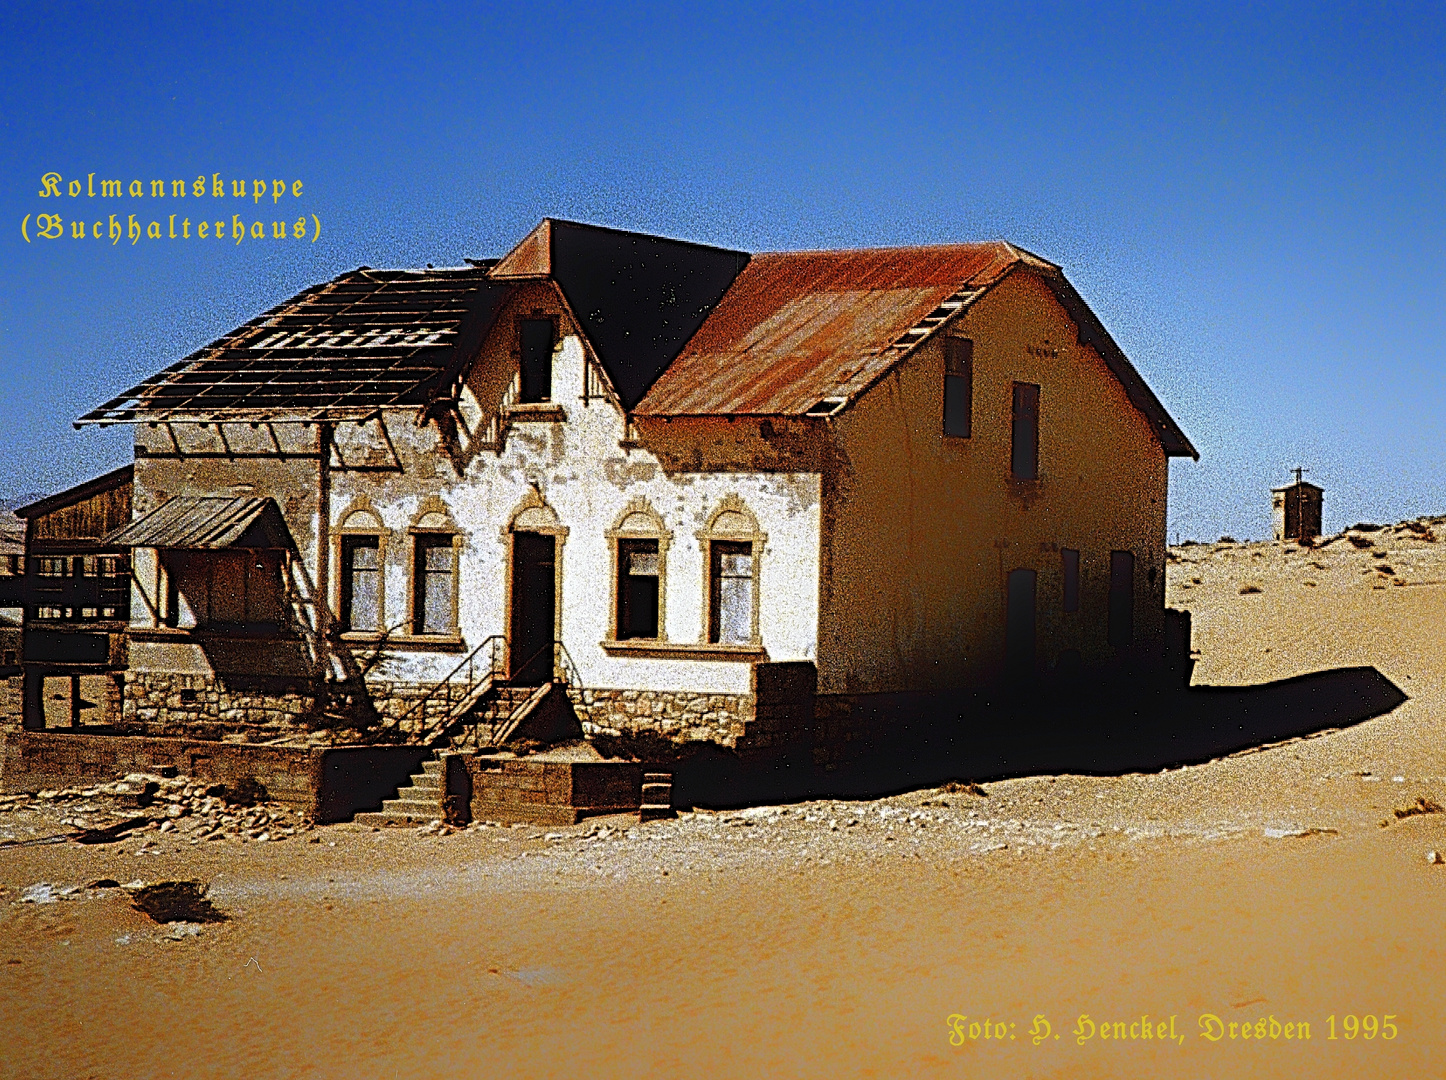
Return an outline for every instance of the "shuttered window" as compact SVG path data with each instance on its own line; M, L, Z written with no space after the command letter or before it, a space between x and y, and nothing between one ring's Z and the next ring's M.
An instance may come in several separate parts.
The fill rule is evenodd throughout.
M1038 476L1038 455L1040 387L1035 384L1013 383L1013 405L1011 474L1015 480L1036 480Z
M951 437L970 438L972 432L973 340L960 338L945 338L944 418L944 434Z

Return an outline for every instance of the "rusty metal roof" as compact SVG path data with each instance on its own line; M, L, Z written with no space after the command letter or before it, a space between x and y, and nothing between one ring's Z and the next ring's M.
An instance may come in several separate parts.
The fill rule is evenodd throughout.
M637 408L638 415L802 414L828 397L848 398L870 384L903 354L895 345L910 347L925 339L930 331L1019 263L1023 254L1004 243L836 251L767 253L755 255L694 337Z
M175 496L147 514L105 537L103 543L114 546L195 549L217 549L235 546L275 548L292 546L289 532L274 500L264 497L201 497Z
M756 254L684 349L634 410L638 416L787 415L833 413L864 391L900 359L1010 273L1021 268L1043 277L1080 329L1081 339L1094 346L1155 429L1167 454L1199 456L1057 266L1005 242L833 251Z
M76 425L168 421L364 419L380 408L422 405L473 355L512 286L489 279L489 265L415 271L358 269L306 290L81 417Z

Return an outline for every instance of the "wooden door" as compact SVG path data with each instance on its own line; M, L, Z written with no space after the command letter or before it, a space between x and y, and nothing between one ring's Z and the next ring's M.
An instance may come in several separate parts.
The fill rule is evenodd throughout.
M553 535L519 532L513 535L511 579L511 631L509 647L509 677L512 681L535 685L550 681L553 674L553 644L556 618L556 539Z

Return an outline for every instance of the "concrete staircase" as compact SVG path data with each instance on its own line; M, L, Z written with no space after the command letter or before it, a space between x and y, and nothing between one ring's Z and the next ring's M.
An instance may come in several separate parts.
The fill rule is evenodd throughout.
M527 716L534 711L553 688L551 684L540 686L519 686L507 684L491 684L485 693L474 699L463 716L447 725L433 754L421 763L422 772L411 775L411 783L399 789L395 798L384 800L380 811L362 811L353 817L354 823L372 826L400 826L424 824L444 817L443 763L441 751L468 754L495 748L508 740Z
M421 763L422 772L411 774L411 784L398 789L396 798L384 800L381 811L367 811L356 814L353 820L358 824L376 826L399 826L425 824L443 817L442 762L436 753Z

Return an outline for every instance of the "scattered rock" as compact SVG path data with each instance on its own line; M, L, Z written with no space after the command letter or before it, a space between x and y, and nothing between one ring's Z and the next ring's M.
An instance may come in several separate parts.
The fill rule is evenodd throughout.
M1426 853L1427 864L1438 865L1446 864L1446 857L1437 851L1433 850Z
M1402 808L1398 808L1393 811L1394 817L1399 820L1412 816L1440 813L1444 811L1442 806L1423 794L1414 803Z
M983 787L972 781L950 781L941 786L940 791L950 794L968 794L980 797L987 797L987 793Z
M45 882L39 882L26 887L16 902L21 903L47 904L58 902L59 897L55 895L50 884Z
M226 921L229 916L215 908L205 896L206 886L197 880L159 882L136 889L132 895L134 907L159 923L201 923Z

